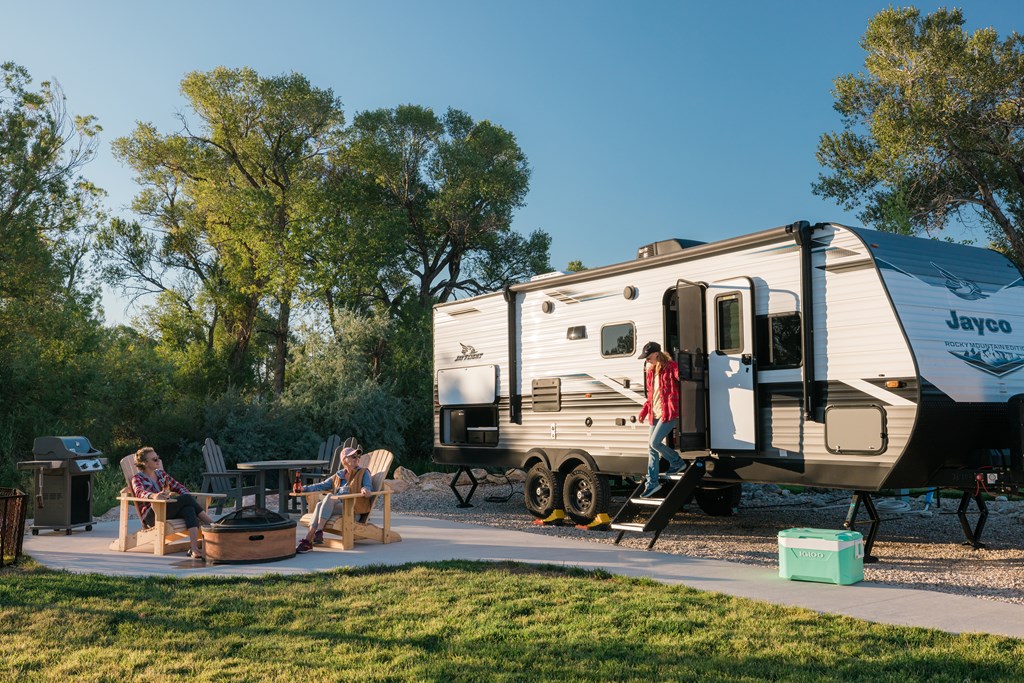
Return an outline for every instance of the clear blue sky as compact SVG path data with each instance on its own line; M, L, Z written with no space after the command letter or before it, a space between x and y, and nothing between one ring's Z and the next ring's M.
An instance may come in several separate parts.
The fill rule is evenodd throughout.
M355 112L407 103L463 109L476 119L488 119L514 132L533 170L526 206L516 214L514 228L524 233L540 228L552 234L551 265L562 270L572 258L592 267L633 259L637 246L672 236L711 241L800 220L856 222L855 216L811 194L810 185L820 171L814 155L820 133L840 127L830 90L836 75L862 70L864 54L858 44L869 19L889 2L804 0L691 2L521 0L517 2L380 0L357 2L182 1L170 3L110 1L97 3L0 0L0 61L11 60L27 68L35 80L56 79L64 88L71 112L96 115L104 129L101 152L84 174L108 192L111 211L124 214L136 190L131 171L111 159L109 141L130 133L137 121L152 121L165 133L179 129L173 114L185 110L178 83L190 70L248 66L267 76L296 71L342 98L349 121ZM977 0L963 4L969 30L991 25L1003 36L1024 29L1024 9L1015 1ZM110 295L104 300L108 322L124 318L123 304ZM942 5L930 2L915 5L927 13Z

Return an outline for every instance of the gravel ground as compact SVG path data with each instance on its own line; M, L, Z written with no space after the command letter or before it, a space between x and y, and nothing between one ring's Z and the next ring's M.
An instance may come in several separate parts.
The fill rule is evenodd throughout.
M960 499L946 498L926 511L923 503L912 498L906 511L885 511L882 507L899 503L892 499L876 499L882 521L873 551L880 561L865 565L865 580L890 585L958 594L1014 603L1024 603L1024 501L988 502L989 515L981 538L987 547L976 550L963 544L964 536L955 512ZM850 499L847 493L835 492L793 494L776 486L745 486L738 514L731 517L712 517L701 512L694 502L686 506L662 533L654 549L663 552L778 568L778 531L796 527L842 529ZM442 483L427 491L414 487L393 496L393 511L549 535L565 536L612 544L618 532L583 530L570 526L537 526L523 504L521 483L510 485L481 485L471 499L475 507L460 509L450 489ZM621 545L644 549L651 535L626 533ZM613 499L612 510L617 510L623 499ZM968 513L973 527L978 514ZM513 493L506 502L495 501Z

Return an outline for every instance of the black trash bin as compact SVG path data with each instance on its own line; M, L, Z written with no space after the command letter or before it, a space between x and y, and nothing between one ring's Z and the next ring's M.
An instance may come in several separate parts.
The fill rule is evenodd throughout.
M0 488L0 567L15 562L22 553L25 525L27 514L27 494L16 489Z

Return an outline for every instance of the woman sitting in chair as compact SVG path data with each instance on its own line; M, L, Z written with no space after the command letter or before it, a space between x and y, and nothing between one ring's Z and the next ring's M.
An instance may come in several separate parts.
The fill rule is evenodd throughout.
M138 498L160 500L167 500L175 496L175 501L167 503L167 519L179 518L184 521L190 538L189 558L204 559L198 544L198 523L210 524L214 521L205 510L190 494L189 490L163 470L161 458L151 446L138 449L133 459L139 471L132 479L133 495ZM145 526L152 526L155 518L152 504L144 503L139 508Z
M359 490L363 497L355 500L355 512L360 515L359 521L364 522L371 510L371 501L368 496L372 491L372 481L368 469L358 467L362 450L353 448L344 448L342 452L342 468L321 482L301 487L301 492L330 491L329 495L324 496L314 507L307 537L301 540L295 551L301 553L312 550L314 544L323 544L323 530L333 513L336 500L333 496L347 494L354 489L353 482L358 482Z

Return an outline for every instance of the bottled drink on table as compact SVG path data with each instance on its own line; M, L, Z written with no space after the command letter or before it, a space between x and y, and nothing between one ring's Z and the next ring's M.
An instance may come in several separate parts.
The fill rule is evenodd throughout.
M299 471L296 471L295 476L295 480L293 486L293 493L302 493L301 475Z

